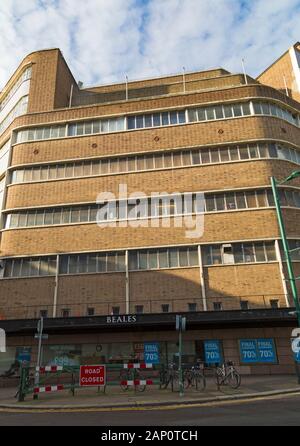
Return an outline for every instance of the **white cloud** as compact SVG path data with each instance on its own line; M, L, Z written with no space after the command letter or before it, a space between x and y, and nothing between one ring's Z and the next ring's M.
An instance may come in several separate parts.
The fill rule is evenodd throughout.
M38 49L60 46L76 78L82 80L86 84L123 80L126 72L132 78L158 75L181 71L184 65L187 70L206 69L221 66L232 71L241 71L241 57L246 59L247 71L254 76L258 74L290 46L299 39L298 33L300 21L300 0L206 0L82 0L0 0L0 86L4 85L25 55Z

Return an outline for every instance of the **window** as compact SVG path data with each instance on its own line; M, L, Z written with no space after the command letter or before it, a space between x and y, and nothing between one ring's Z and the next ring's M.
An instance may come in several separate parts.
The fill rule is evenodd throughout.
M249 310L249 302L247 301L243 301L243 299L240 303L241 307L241 310L245 311Z
M197 304L195 303L189 303L188 306L188 311L191 312L196 312L197 310Z
M270 300L270 305L272 309L278 309L279 307L279 300L277 299L274 299Z
M87 310L87 316L91 317L95 315L95 308L91 307L90 306Z
M120 307L118 306L113 306L112 309L112 315L116 316L120 315Z
M170 305L168 304L163 304L162 307L162 313L169 313L170 309Z
M144 306L142 305L139 305L135 306L135 313L138 314L143 314L144 312Z
M47 319L48 317L48 311L46 310L40 310L40 318L42 318Z
M213 306L214 311L222 311L223 307L222 309L222 303L220 302L215 302L214 301Z
M64 318L69 318L71 314L71 313L70 309L62 309L61 312L61 317Z

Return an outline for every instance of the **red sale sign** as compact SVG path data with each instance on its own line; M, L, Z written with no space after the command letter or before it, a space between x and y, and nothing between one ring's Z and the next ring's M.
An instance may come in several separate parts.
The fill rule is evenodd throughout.
M86 366L81 366L80 369L80 386L83 387L93 387L102 386L106 385L106 367L102 365L90 365Z

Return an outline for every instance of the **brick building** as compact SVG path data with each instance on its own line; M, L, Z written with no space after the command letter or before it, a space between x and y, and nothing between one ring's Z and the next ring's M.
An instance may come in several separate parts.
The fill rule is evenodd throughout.
M244 373L271 373L294 372L294 363L290 347L290 334L297 321L291 311L293 304L287 280L269 177L285 178L300 165L300 139L299 68L300 52L298 43L257 79L219 69L86 89L77 83L58 49L35 52L26 57L0 94L0 138L1 232L0 327L7 331L8 352L0 357L0 373L26 350L34 361L37 346L33 338L38 318L43 315L49 339L43 347L43 363L75 364L98 360L103 361L127 360L134 357L143 359L144 343L149 342L159 346L161 361L171 361L176 353L175 314L185 313L189 322L184 345L187 362L199 358L207 362L215 362L219 357L234 360ZM299 219L300 195L300 179L279 189L291 248L300 246ZM204 221L204 232L191 236L186 235L193 228L174 224L177 217L190 222ZM120 185L126 185L128 195L142 191L143 197L136 201L120 196ZM295 274L300 275L300 255L294 252ZM111 194L106 203L97 202L97 196L105 191ZM184 197L192 208L181 206Z

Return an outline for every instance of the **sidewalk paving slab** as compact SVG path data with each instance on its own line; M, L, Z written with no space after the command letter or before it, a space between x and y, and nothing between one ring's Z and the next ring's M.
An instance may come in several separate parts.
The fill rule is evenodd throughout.
M271 396L284 395L300 392L300 386L297 382L297 377L289 375L287 376L243 376L241 388L237 390L233 390L223 387L218 391L216 385L212 379L208 379L207 388L203 393L189 388L181 398L178 393L173 393L169 390L159 390L157 386L153 387L148 387L144 393L136 392L132 389L124 393L119 387L111 387L106 390L106 395L102 391L98 394L95 388L87 390L83 389L77 389L74 398L68 391L46 394L40 394L38 400L34 400L30 394L26 397L25 402L19 403L14 397L16 390L15 388L8 388L0 389L0 409L31 410L56 410L97 409L117 409L133 407L139 407L176 406L182 404L201 404Z

